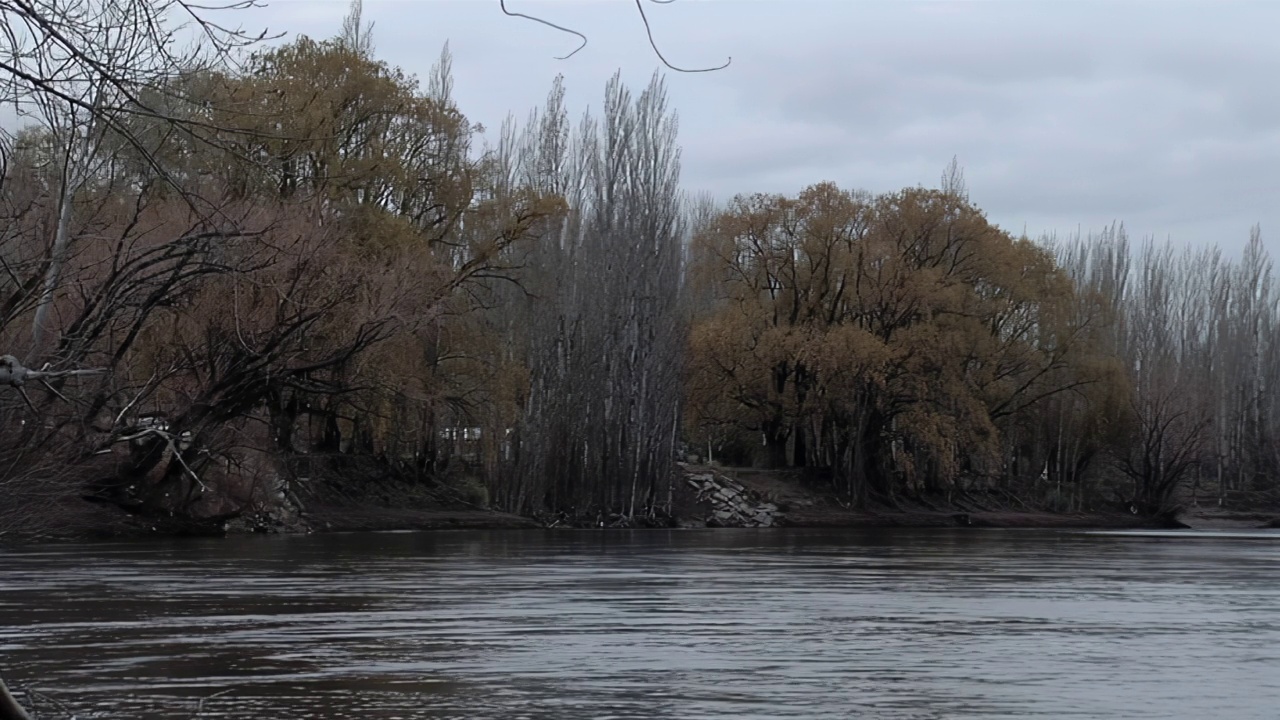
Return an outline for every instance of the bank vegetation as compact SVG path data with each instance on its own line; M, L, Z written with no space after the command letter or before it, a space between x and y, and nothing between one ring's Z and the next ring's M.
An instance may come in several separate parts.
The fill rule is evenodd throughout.
M812 484L854 506L892 507L905 498L972 499L1027 509L1164 513L1191 502L1257 507L1280 500L1280 292L1258 228L1225 251L1132 240L1121 225L1071 237L1020 238L992 224L971 200L954 162L935 187L876 193L821 182L787 195L748 193L720 202L681 191L677 119L660 76L633 90L615 76L592 111L571 119L562 81L552 83L546 104L488 136L455 102L448 49L422 81L379 59L356 4L339 37L272 44L205 22L202 49L178 54L169 23L187 7L155 0L81 0L67 4L0 3L8 35L0 96L26 123L0 143L0 434L0 536L39 535L94 525L96 512L126 513L145 526L208 530L284 526L314 503L421 501L497 510L571 524L658 525L672 518L678 460L801 469Z

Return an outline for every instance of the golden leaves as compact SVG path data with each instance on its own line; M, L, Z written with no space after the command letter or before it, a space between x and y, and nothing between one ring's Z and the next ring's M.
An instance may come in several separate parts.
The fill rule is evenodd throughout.
M1073 304L1071 286L1046 251L991 226L980 210L954 194L916 188L874 198L825 183L809 187L797 196L756 195L737 198L693 240L694 275L707 299L692 339L690 418L736 417L744 430L779 423L802 427L872 414L889 425L864 431L884 437L899 470L928 468L933 478L952 478L966 462L991 464L1000 438L990 410L1013 394L1038 392L1034 379L1052 363Z

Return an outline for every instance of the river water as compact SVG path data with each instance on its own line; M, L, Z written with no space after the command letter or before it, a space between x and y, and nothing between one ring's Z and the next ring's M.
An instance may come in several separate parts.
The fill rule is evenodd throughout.
M0 668L12 685L33 687L87 717L182 718L390 718L939 718L1216 718L1235 720L1280 718L1280 534L1100 534L1028 531L948 531L644 531L387 533L0 548Z

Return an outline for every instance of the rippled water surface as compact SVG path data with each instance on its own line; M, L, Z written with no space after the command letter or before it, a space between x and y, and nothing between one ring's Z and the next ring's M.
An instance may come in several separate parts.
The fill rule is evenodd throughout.
M264 537L0 549L0 667L11 684L33 686L91 717L191 718L199 704L202 717L269 718L1055 718L1280 718L1280 533L1233 537L993 531L718 531L482 532Z

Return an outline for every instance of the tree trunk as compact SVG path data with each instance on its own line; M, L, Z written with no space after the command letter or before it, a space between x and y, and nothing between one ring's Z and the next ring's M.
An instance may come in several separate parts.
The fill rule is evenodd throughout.
M798 468L806 467L808 464L808 452L805 429L803 423L797 422L793 427L794 444L793 455L793 465Z
M764 445L758 464L764 468L773 469L785 468L787 464L787 447L788 433L783 422L775 419L768 422L763 429Z
M73 188L70 176L71 168L65 168L58 215L53 242L42 291L34 316L32 332L32 345L29 359L34 365L41 355L47 332L46 327L55 292L58 286L69 240L73 194Z

